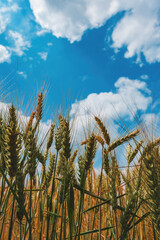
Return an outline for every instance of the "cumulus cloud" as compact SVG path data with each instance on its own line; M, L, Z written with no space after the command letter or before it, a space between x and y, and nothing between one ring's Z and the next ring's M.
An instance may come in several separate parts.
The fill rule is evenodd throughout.
M22 56L27 49L31 46L29 41L25 40L23 36L19 33L15 31L11 31L11 29L8 33L9 38L10 36L10 41L13 42L12 46L5 46L0 44L0 63L6 62L10 62L11 55L14 53L19 56Z
M11 29L13 26L13 25L12 21L15 15L20 9L17 3L13 3L13 1L2 1L0 0L0 34L4 33L5 38L8 42L7 47L3 45L0 45L0 63L7 62L9 62L10 58L13 53L19 56L21 56L23 55L25 50L26 50L31 46L29 41L25 39L27 37L25 37L19 32L11 30Z
M7 62L11 61L10 60L10 56L11 56L10 52L8 48L2 45L0 45L0 63Z
M136 55L137 57L137 62L141 62L141 53L143 53L146 59L150 63L154 63L152 62L160 61L160 20L159 16L160 6L160 0L154 0L151 2L146 0L138 1L132 0L127 3L129 11L127 11L125 15L116 26L113 32L112 37L113 42L112 47L116 48L120 48L126 45L127 49L125 53L125 58L130 58Z
M146 141L147 139L151 141L154 139L158 138L159 136L159 127L158 127L160 123L160 115L158 112L157 114L153 113L146 113L142 114L141 118L143 123L143 127L145 131L145 133L144 131Z
M17 4L7 4L7 5L3 3L0 1L1 6L0 9L0 34L4 32L6 30L7 26L11 20L11 15L13 12L17 12L19 8Z
M17 11L19 8L17 4L18 3L14 3L13 5L12 1L8 1L7 5L5 2L5 5L3 0L3 2L1 1L0 0L1 5L0 12L0 14L4 13L13 12L17 12Z
M67 1L63 0L58 1L42 0L30 0L30 5L36 18L36 21L45 29L49 30L57 37L64 37L68 38L70 42L79 41L85 31L89 28L93 28L102 26L105 22L105 21L119 10L121 9L120 5L118 0L112 0L114 1L106 0L76 0L78 1L70 0Z
M47 60L48 52L39 52L38 54L41 58L42 60L46 61Z
M4 18L1 14L0 17L0 34L4 32L8 23L8 18Z
M82 131L83 127L88 128L89 127L93 129L95 123L94 116L100 115L101 118L106 120L106 124L108 122L110 131L114 130L116 135L118 130L118 125L116 125L114 121L119 119L119 117L127 120L132 121L135 113L139 110L146 111L151 101L150 91L147 87L146 82L138 80L132 80L128 78L122 77L115 83L115 92L102 92L98 94L94 93L90 94L86 99L80 101L73 104L70 112L71 117L75 117L73 124L74 127L77 131L77 136L82 135Z
M154 123L158 123L159 119L159 115L158 115L154 113L145 113L147 114L143 114L142 117L143 120L145 124L149 125Z
M9 62L12 54L14 53L19 56L22 56L26 50L30 47L31 47L30 43L31 42L27 40L18 32L10 30L9 32L8 30L7 38L6 38L7 40L9 36L9 41L10 41L12 46L5 46L0 44L0 63L7 62Z
M23 55L25 50L26 50L30 47L31 47L30 41L26 40L22 35L21 33L14 31L10 30L8 34L10 38L14 41L14 47L13 47L10 49L18 55L18 56L22 56Z
M137 62L141 62L141 54L142 52L149 63L160 61L160 20L159 16L160 6L160 0L155 0L151 1L145 0L138 1L134 0L129 1L127 0L72 0L65 1L65 0L54 1L48 0L30 0L30 4L37 22L40 24L42 28L52 32L57 37L66 37L70 42L79 41L86 30L102 26L110 17L121 11L126 11L124 16L117 24L114 29L111 37L112 41L112 48L118 49L126 46L127 49L124 56L127 58L132 58L135 54L137 57Z

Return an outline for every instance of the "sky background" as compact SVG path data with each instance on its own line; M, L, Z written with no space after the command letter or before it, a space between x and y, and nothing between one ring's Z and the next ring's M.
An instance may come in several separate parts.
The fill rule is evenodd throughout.
M154 0L150 1L146 0L137 1L133 0L54 0L27 0L23 1L13 0L0 0L0 77L2 88L1 109L7 103L16 102L18 106L22 105L22 115L29 115L37 93L43 85L47 89L45 118L43 120L45 125L58 109L63 109L70 105L70 115L72 119L76 115L75 128L78 136L83 139L82 126L88 127L88 120L91 130L94 126L94 115L101 116L108 127L113 138L126 129L120 120L121 118L129 129L135 126L135 116L139 116L139 121L145 120L148 125L150 122L159 123L160 91L160 0ZM28 112L24 111L28 105Z

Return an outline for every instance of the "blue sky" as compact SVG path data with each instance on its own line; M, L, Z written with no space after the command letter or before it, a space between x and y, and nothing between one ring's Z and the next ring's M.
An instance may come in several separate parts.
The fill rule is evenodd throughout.
M78 111L76 131L81 134L82 124L86 126L86 119L90 119L90 125L93 126L93 116L98 115L102 116L110 128L115 130L115 136L120 130L117 122L120 116L130 126L132 127L134 115L139 111L143 120L150 122L152 120L159 122L159 107L160 99L159 95L160 83L160 4L159 0L143 0L138 2L135 0L126 1L128 0L61 0L56 1L46 0L28 0L24 1L0 0L0 79L5 81L2 83L4 93L10 93L1 101L10 102L16 100L20 106L25 95L25 97L22 109L23 114L28 103L32 101L37 92L44 84L48 90L46 100L47 106L47 110L44 121L50 119L55 110L64 107L65 99L71 106L71 117L75 116Z

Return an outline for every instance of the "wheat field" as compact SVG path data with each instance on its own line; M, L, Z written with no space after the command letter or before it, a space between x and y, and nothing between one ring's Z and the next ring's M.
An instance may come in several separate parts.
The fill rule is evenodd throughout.
M44 97L41 91L37 99L37 105L35 110L33 110L28 121L25 125L21 123L14 105L10 105L8 113L0 115L0 228L0 239L30 239L40 240L45 239L51 240L55 239L60 240L64 239L83 240L101 240L105 239L109 240L151 240L158 240L160 235L160 155L159 151L160 137L150 140L144 139L141 129L137 128L120 137L112 142L109 134L102 120L98 117L94 116L95 123L99 130L99 134L92 132L83 142L79 143L79 147L72 142L70 124L70 120L66 117L59 115L56 121L52 123L50 129L45 138L45 149L42 150L39 137L40 128L43 112L43 103ZM97 149L100 149L102 166L97 175L93 165L96 154ZM117 151L120 147L125 149L126 166L119 166Z

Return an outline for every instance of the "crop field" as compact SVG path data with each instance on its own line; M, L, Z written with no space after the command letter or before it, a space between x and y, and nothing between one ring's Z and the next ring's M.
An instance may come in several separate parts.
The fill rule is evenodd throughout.
M146 137L147 133L145 129L138 128L127 132L118 138L112 141L103 120L97 116L94 116L95 124L98 130L89 134L83 142L75 144L72 137L70 119L60 114L51 125L49 130L44 137L44 139L40 139L39 134L41 130L40 126L43 112L43 103L44 97L42 91L38 95L36 108L32 112L26 124L22 124L21 120L14 105L10 105L8 111L0 116L0 235L0 239L8 240L12 239L59 240L69 239L74 240L127 240L158 240L160 236L160 155L159 151L160 137L152 138ZM119 166L117 150L121 148L125 152L126 166ZM93 166L97 150L98 148L100 153L101 170L97 171Z

